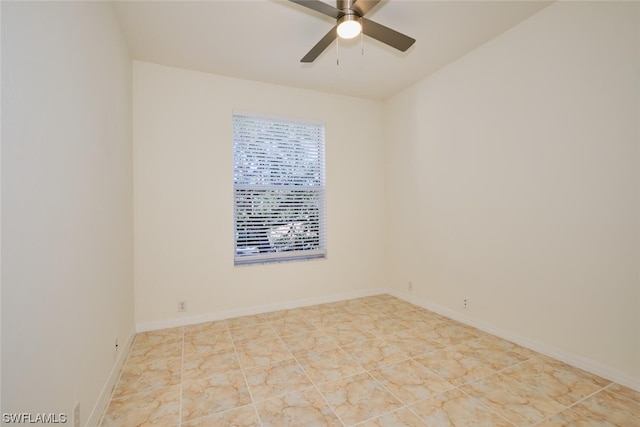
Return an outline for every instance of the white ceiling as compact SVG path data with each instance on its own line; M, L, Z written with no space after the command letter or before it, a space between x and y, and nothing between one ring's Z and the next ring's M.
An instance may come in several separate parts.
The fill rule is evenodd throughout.
M134 59L221 75L379 100L385 99L502 33L548 5L549 1L470 1L384 0L365 16L370 19L415 38L417 42L404 54L365 35L363 44L360 38L340 42L339 51L334 43L310 65L298 62L335 24L333 19L286 0L257 0L193 1L118 1L116 7Z

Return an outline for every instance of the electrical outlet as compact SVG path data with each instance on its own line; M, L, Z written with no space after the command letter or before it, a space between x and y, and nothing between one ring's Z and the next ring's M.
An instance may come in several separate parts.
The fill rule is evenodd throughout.
M186 312L187 310L187 304L186 300L182 300L178 301L178 311L181 312Z
M464 309L469 309L470 304L470 300L469 297L463 297L463 305Z
M408 283L408 291L410 291L410 293L413 289L413 284L410 280Z

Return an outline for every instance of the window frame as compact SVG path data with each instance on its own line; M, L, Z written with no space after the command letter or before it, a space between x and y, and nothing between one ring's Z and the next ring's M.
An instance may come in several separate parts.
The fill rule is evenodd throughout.
M325 125L317 121L307 121L250 113L234 112L232 116L233 170L234 266L318 259L325 259L327 255ZM256 229L263 228L269 241L268 251L261 246L245 247L250 253L240 254L243 249L240 238L239 213L242 209L241 194L245 193L250 200L252 190L256 199L260 201L259 191L263 193L265 199L279 201L265 204L275 211L282 211L281 205L293 206L293 214L306 214L307 218L312 217L313 221L295 220L296 215L284 216L292 221L278 226L277 219L283 219L273 214L264 218L264 223L249 228L249 235L244 239L256 239L262 231ZM311 185L301 184L309 177L289 174L285 180L261 184L242 182L248 173L246 164L239 166L238 164L253 154L261 161L252 163L252 171L258 170L257 174L272 180L274 172L290 172L286 166L294 164L297 169L301 168L301 163L285 158L300 156L300 150L308 157L302 157L302 167L313 163L314 178ZM277 238L278 228L289 227L289 232L294 231L295 246L301 243L305 245L317 243L314 247L306 249L302 248L287 249L279 248L272 242ZM260 147L253 153L251 147L267 143L283 146L282 155L269 162L260 157ZM271 132L270 127L293 130L291 134L285 132L283 137L275 137ZM264 135L246 138L247 129L264 131ZM257 128L242 128L242 120ZM274 152L281 154L277 149L270 151L270 155ZM302 237L297 242L295 233ZM295 129L304 129L299 133L295 133ZM264 128L260 128L260 123L264 123ZM263 243L265 236L260 236Z

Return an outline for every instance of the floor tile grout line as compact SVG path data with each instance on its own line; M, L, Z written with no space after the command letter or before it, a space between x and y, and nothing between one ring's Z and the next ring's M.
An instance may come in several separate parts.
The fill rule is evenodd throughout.
M321 397L325 403L331 410L343 427L347 427L347 425L343 419L341 418L336 409L327 399L327 398L320 388L318 384L312 379L298 359L296 355L290 351L294 358L313 386L316 391ZM336 348L341 348L338 344L333 338L329 337L336 346ZM309 322L317 329L327 336L322 330L313 324L313 322Z
M359 374L366 373L381 387L400 402L401 406L385 413L357 422L360 424L399 410L406 408L415 415L422 420L411 408L411 405L407 404L387 388L374 376L372 372L407 360L411 360L424 366L437 376L451 383L455 390L459 391L487 410L512 424L514 423L500 413L486 406L479 400L470 395L463 390L464 387L475 382L484 381L488 378L497 375L504 378L514 379L506 374L506 370L515 368L544 356L534 351L529 355L518 352L521 356L527 356L526 359L498 369L489 374L458 385L452 383L430 367L414 359L433 352L428 352L414 357L402 350L402 354L409 356L405 359L374 367L370 369L364 368L359 360L343 347L349 343L344 338L340 339L340 334L329 334L319 325L326 325L326 322L312 321L305 316L305 312L297 309L289 309L293 314L302 317L318 331L331 340L336 348L347 354L351 359L365 370ZM381 319L399 319L400 315L406 316L426 310L416 306L416 309L409 309L403 304L397 304L396 307L402 307L399 312L394 314L393 310L388 308L382 313L376 311L376 306L388 306L385 301L396 301L390 298L368 302L366 297L359 300L348 300L343 304L333 307L330 303L326 304L328 313L343 316L343 320L348 322L348 318L354 318L353 325L360 325L362 321L367 322L367 315L374 321ZM582 415L571 410L577 405L610 388L612 393L626 399L626 395L617 392L612 389L617 383L608 380L608 384L598 388L590 394L577 399L569 405L562 404L554 397L555 393L544 392L535 387L529 382L524 382L523 386L528 390L538 393L564 408L557 413L547 416L542 420L536 421L533 425L537 425L567 410L585 419L592 419L589 415ZM282 334L271 325L279 319L268 319L262 314L262 318L274 332L280 345L284 345L290 355L325 402L343 425L346 425L329 403L317 384L311 379L298 358L310 352L301 353L296 356L286 343L284 338L295 335L305 334L303 332L291 334L287 332L286 324L282 329ZM250 396L251 404L261 425L264 425L256 406L256 401L249 386L245 370L249 369L240 362L237 344L232 335L227 319L223 319L226 333L231 340L232 346ZM181 353L179 400L179 414L178 427L182 427L183 404L182 404L185 367L186 347L186 337L187 331L186 327L180 327L182 340ZM135 348L138 336L136 335L127 354L111 392L107 407L100 418L100 425L104 423L110 405L114 400L115 393L123 376L124 368L128 361L132 350ZM380 330L373 329L365 331L371 333L371 337L356 341L362 344L369 340L376 340L381 339L387 341L386 336L391 334L386 334ZM456 344L448 344L442 349L435 350L437 351L443 350L482 339L483 334ZM121 397L126 398L131 396L162 387L151 387ZM406 323L408 331L418 329L414 320ZM316 319L321 319L325 316L320 314L321 310L314 313ZM427 326L430 328L443 322L438 322ZM456 321L452 319L442 320L449 321L456 325ZM501 348L497 351L509 352L509 350ZM288 393L283 393L276 396L281 396ZM351 305L348 301L354 301ZM484 359L478 359L481 363ZM355 328L357 333L359 328ZM437 395L442 393L433 393Z
M614 384L616 383L611 382L605 386L602 387L588 395L574 402L570 405L566 406L565 409L570 409L577 405L594 396L609 388Z
M421 417L415 411L411 406L412 406L419 402L415 402L415 403L406 406L407 410L408 410L422 422L426 425L424 426L428 426L427 422Z
M340 417L335 409L326 398L324 394L320 389L318 384L311 378L298 359L298 358L291 350L283 338L288 336L299 335L298 333L284 335L273 328L274 329L279 340L287 349L298 366L310 382L311 386L300 389L295 391L287 392L265 399L268 400L286 395L292 393L312 388L319 394L325 403L343 426L347 425ZM333 338L329 336L305 316L301 314L302 317L317 330L321 332L331 339L338 349L344 351L336 341ZM350 358L351 356L346 353Z
M398 408L396 408L385 412L368 418L358 422L350 426L351 427L356 427L362 425L367 422L372 421L385 416L401 410L403 409L407 409L411 411L407 404L402 403L404 404ZM425 422L419 417L418 417L423 423Z
M471 382L479 381L493 375L500 374L504 371L542 357L542 354L536 354L532 357L529 357L517 363L506 366L488 375L475 379ZM602 387L590 394L580 399L568 406L562 405L566 407L561 411L544 418L544 420L537 422L537 424L555 416L559 413L570 408L591 397L611 387L616 383L610 382L606 386ZM468 396L482 406L511 424L515 424L506 418L501 414L483 404L462 390L460 388L469 383L466 383L455 387L461 392ZM482 336L478 336L468 341L473 341L482 339ZM535 387L531 387L528 383L524 385L529 389L535 391ZM556 400L548 396L551 399L558 403Z
M369 418L361 421L353 425L353 427L371 420L373 420L388 414L401 410L402 408L406 408L422 421L420 417L412 411L404 401L397 396L383 384L367 369L357 360L343 348L344 347L331 338L337 346L340 349L364 369L367 374L380 386L398 401L402 406L399 407L387 412ZM319 389L317 390L338 417L344 426L346 426L345 422L340 418L335 410L326 399L323 393ZM385 334L380 333L376 333L374 337L370 340L384 339ZM407 358L402 361L412 360L411 356L407 355L406 353L401 351ZM374 369L380 369L386 366L390 366L393 364L387 364L385 365L379 366ZM351 376L362 375L360 373ZM318 388L314 381L314 387ZM350 378L348 376L344 378ZM384 317L389 317L385 315Z
M389 389L369 371L368 372L369 374L377 384L381 387L392 396L399 402L403 405L399 408L396 408L383 414L369 418L371 419L375 419L383 416L387 414L392 413L401 409L405 407L411 411L410 407L408 406L417 402L410 403L412 404L407 403ZM414 415L418 415L414 413ZM364 422L368 420L364 420ZM412 359L407 359L410 360Z
M179 404L178 419L178 427L182 427L183 398L183 394L184 374L185 376L184 368L185 346L185 336L186 332L183 327L182 334L181 359L180 382L179 394L179 398L178 402Z
M464 394L470 398L479 405L492 413L497 415L511 424L517 427L519 425L512 421L504 415L495 410L478 399L465 391L463 388L464 387L477 382L483 381L490 377L495 376L500 374L500 371L494 371L494 372L485 376L464 383L457 387L457 390ZM531 425L537 424L546 418L545 416L543 419L538 421ZM524 363L524 361L519 363Z
M249 407L251 407L255 409L253 403L250 403L243 405L226 409L221 411L207 414L196 417L185 421L187 423L194 423L211 417L214 416L220 415L234 411L238 409Z
M531 360L537 359L539 355L533 357L526 360L502 369L486 376L474 380L461 385L458 387L459 391L468 396L482 406L514 425L517 425L515 423L502 414L494 410L466 392L461 388L469 384L483 380L495 375L501 375L501 372L511 367L526 363ZM547 397L554 402L562 406L563 408L557 412L552 413L533 423L532 426L538 425L545 421L550 419L567 410L571 410L572 407L581 402L597 394L611 385L611 383L580 399L570 405L566 405L554 399L545 393L545 397ZM530 384L522 383L530 391L538 392L536 388L529 385Z
M463 391L458 389L463 385L458 386L450 382L448 379L443 377L429 367L414 359L413 357L409 357L409 360L425 368L434 375L450 384L453 387L442 392L432 393L430 397L409 403L406 402L389 389L372 374L371 375L382 387L399 401L403 406L387 413L392 413L401 409L406 408L424 423L424 420L411 408L418 403L433 397L455 390L462 392L477 403L484 408L506 420L508 422L513 425L513 423L490 408L487 407ZM417 357L429 353L425 353L414 357ZM373 370L381 369L379 367ZM373 417L370 419L374 419L378 417ZM390 364L385 366L391 366Z
M603 391L616 383L610 381L607 385L599 388L593 392L576 400L569 405L562 403L545 393L545 396L554 402L562 406L563 409L550 415L535 423L534 425L538 425L546 420L550 419L567 410L571 410L571 408ZM497 371L493 374L503 375L503 372L509 369L525 364L534 360L542 360L545 356L538 353L532 357L515 364L508 366ZM522 383L529 391L538 392L538 388L527 383ZM487 378L488 376L482 377Z
M498 412L493 409L469 394L462 389L463 385L460 386L455 389L457 390L465 395L471 399L483 408L491 413L496 415L500 418L504 420L515 427L519 427L516 423L512 421L502 414Z
M218 414L249 405L254 406L254 400L250 393L250 389L248 383L244 374L242 365L239 359L238 353L226 322L225 323L225 332L229 337L231 341L231 346L222 348L232 348L238 362L239 369L224 372L216 373L196 378L186 382L192 382L196 381L209 379L231 373L237 372L241 372L244 380L247 387L248 392L251 398L251 403L237 407L230 408L220 411L207 414L191 419L184 421L190 423L196 420ZM206 355L213 352L205 352Z
M249 384L247 378L245 371L246 368L243 365L240 359L238 351L236 345L236 341L231 334L231 331L227 322L227 331L231 338L235 354L243 377L247 391L251 400L251 404L261 427L263 424L262 420L256 406L256 401L254 397Z
M184 354L185 336L186 332L183 328L182 331L182 352L181 357L182 355L181 378L181 384L182 386L183 374L184 358ZM282 344L286 346L286 343L284 343L280 334L277 334L280 339L281 343ZM235 348L235 342L234 344L234 351L236 354L236 358L237 356L237 348ZM227 332L229 332L230 334L229 328L227 323ZM290 354L295 357L289 350ZM296 361L299 365L299 363L296 358ZM245 380L246 382L246 378L245 376ZM181 390L182 392L182 388L181 386ZM181 401L180 404L182 403ZM180 421L181 423L181 418Z
M420 416L412 410L411 406L419 402L419 400L410 404L407 403L389 389L374 376L371 372L373 370L367 370L367 372L376 382L380 386L402 404L402 406L386 413L371 417L356 424L361 424L371 420L376 419L390 413L398 411L403 408L407 408L411 412L419 419L424 422ZM428 367L413 358L421 356L431 353L429 352L414 356L410 356L402 361L410 360L424 367L438 377L446 381L453 387L451 389L438 393L433 393L433 397L452 390L456 390L462 386L457 386ZM459 390L481 406L510 424L514 425L512 422L500 414L482 404L472 397L468 395L461 390ZM469 341L471 341L482 338L476 335L474 338L456 344L446 345L443 349L435 350L436 351L444 350L444 349L464 344ZM377 333L373 339L384 339L385 334ZM373 371L380 369L386 366L390 366L397 363L392 363L376 367ZM492 373L487 376L496 374L497 370ZM413 327L409 327L409 329L413 329ZM437 344L444 345L439 343Z
M637 394L637 396L628 396L624 393L620 391L608 390L609 392L613 394L617 397L623 399L639 406L640 406L640 390L635 390L621 384L608 380L610 383L601 390L599 391L605 391L605 389L611 389L617 386L631 391L631 394ZM638 414L640 418L640 411Z

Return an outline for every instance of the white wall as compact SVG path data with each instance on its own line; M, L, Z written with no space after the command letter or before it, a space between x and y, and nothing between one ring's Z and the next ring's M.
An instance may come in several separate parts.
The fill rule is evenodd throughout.
M391 282L394 289L406 293L408 280L414 281L410 296L527 342L640 388L639 175L639 3L565 2L553 4L511 30L389 100L386 106L390 217ZM462 297L470 297L470 309L462 309Z
M131 61L111 5L107 3L2 2L2 390L2 412L63 413L71 416L76 402L80 403L81 423L85 425L99 402L115 365L115 338L119 340L121 354L133 333L133 300L131 100Z
M382 103L235 79L134 61L134 151L136 324L141 329L191 322L243 310L256 310L281 304L333 297L386 287L385 244L385 193L382 124ZM328 259L235 267L233 260L232 114L237 111L287 118L324 122L326 135ZM177 301L187 300L187 313L177 313Z
M639 198L639 12L637 4L558 3L383 104L134 62L134 178L131 155L130 59L109 5L105 3L2 3L2 412L70 412L78 400L85 424L114 368L113 341L127 342L133 329L133 258L135 262L136 324L146 327L292 302L336 297L387 287L387 273L396 292L405 291L409 279L415 285L411 297L460 314L462 296L470 297L471 307L463 314L470 320L597 366L637 387L640 382ZM328 260L233 267L231 116L236 110L326 123L329 250ZM176 313L178 299L188 300L188 313ZM131 248L135 220L135 251Z

